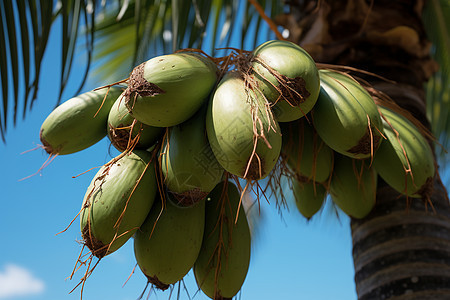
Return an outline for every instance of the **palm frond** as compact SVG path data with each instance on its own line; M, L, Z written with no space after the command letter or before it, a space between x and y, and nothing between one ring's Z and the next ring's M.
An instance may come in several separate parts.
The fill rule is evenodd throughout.
M97 20L96 29L95 60L99 62L93 75L106 81L111 82L122 79L128 76L134 66L154 56L169 53L185 48L198 48L215 57L220 52L216 49L230 46L232 41L240 41L240 45L232 45L238 48L255 47L261 37L261 31L268 32L264 37L272 36L274 38L275 34L271 34L267 26L253 6L246 1L232 0L193 0L189 1L175 0L166 0L152 1L128 1L121 6L111 10L101 18ZM259 0L258 2L267 14L282 13L283 5L280 1L270 0ZM235 22L241 22L238 26Z
M429 119L431 123L433 132L439 139L444 148L448 148L450 141L450 122L449 118L450 112L450 51L450 2L446 0L429 0L424 13L424 21L429 38L433 42L432 53L433 57L439 65L439 69L429 81L426 86L427 98L427 111ZM442 156L446 151L441 151Z
M46 0L19 0L17 1L2 1L0 5L0 23L2 27L0 31L0 72L1 84L0 133L1 138L5 141L5 134L11 120L15 126L20 110L22 110L22 117L26 116L27 111L31 109L37 98L43 60L52 26L60 17L63 29L61 42L62 58L60 82L60 99L64 91L72 69L74 54L81 26L87 27L86 33L87 63L86 70L81 80L80 86L84 85L91 60L92 53L94 25L93 20L96 4L91 0L50 1ZM55 106L60 102L56 99Z

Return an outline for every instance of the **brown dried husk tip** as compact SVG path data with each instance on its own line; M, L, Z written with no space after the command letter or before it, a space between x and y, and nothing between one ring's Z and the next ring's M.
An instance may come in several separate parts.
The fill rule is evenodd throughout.
M47 142L43 136L43 129L41 129L40 132L40 140L42 144L42 148L50 155L58 154L58 149L53 149L53 147Z
M300 77L292 78L279 74L280 76L278 79L280 83L280 92L283 98L292 106L298 106L306 100L310 96L310 92L306 88L306 83L304 79Z
M117 127L115 127L108 123L109 127L109 135L114 146L122 151L124 151L128 146L130 138L130 134L131 130L127 127L123 127L126 125L121 124Z
M141 136L143 129L143 125L139 124L139 130L137 134L133 137L133 131L136 124L136 119L131 125L127 126L123 124L119 124L117 128L108 123L109 129L109 136L112 143L118 150L122 152L127 151L131 151L136 148L143 148L140 142Z
M417 194L420 195L423 200L430 203L432 194L434 190L434 188L433 184L434 178L432 177L428 177L426 181L419 190L418 192L417 190Z
M373 151L378 148L378 147L381 142L381 136L374 134L374 132L379 130L377 128L371 125L370 124L367 128L366 134L358 141L358 144L351 148L346 151L353 154L371 154L372 156Z
M247 166L246 165L246 170L244 171L245 177L245 179L250 180L257 180L264 177L266 175L262 167L265 163L263 158L259 157L255 152L254 154L250 159Z
M160 281L157 277L158 276L148 276L146 275L148 282L160 290L164 291L168 289L171 286L168 284L166 284Z
M215 292L217 293L214 295L214 300L232 300L232 298L230 298L224 297L219 294L219 292Z
M196 188L182 193L170 192L173 197L171 197L175 204L179 206L186 207L192 206L204 199L205 199L209 192L205 192L198 188Z
M103 258L107 253L108 249L108 245L103 244L100 240L96 239L89 229L89 225L88 224L83 228L82 232L82 236L84 245L88 247L93 255L97 257L98 258Z
M146 97L154 96L165 93L165 91L155 84L147 81L144 77L144 70L146 62L144 62L133 69L128 80L128 86L124 93L125 97L126 104L129 109L132 109L134 104L134 100L137 96ZM130 103L133 99L133 101L130 105Z

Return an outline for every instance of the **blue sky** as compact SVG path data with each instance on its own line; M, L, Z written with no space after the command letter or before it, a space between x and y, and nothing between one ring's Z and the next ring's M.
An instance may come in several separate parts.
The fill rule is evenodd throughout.
M39 129L46 116L51 112L57 99L60 61L58 38L59 30L54 28L45 58L37 104L24 121L20 120L15 128L10 127L7 134L7 144L0 144L0 152L3 158L3 170L0 174L2 207L0 218L2 245L0 252L0 299L80 299L80 288L69 294L81 278L83 269L76 274L73 280L68 280L81 248L78 242L81 238L78 219L65 233L55 235L66 227L79 211L85 191L96 171L75 178L71 177L105 163L115 154L106 138L89 149L70 155L57 157L50 165L37 175L22 181L19 180L37 171L48 156L42 149L20 154L39 145ZM270 205L262 201L262 222L253 246L251 265L242 290L242 299L297 299L320 300L324 299L349 300L356 299L353 264L351 256L351 237L348 218L344 217L339 221L326 210L321 217L315 217L308 224L292 206L290 212L286 211L280 216L273 200ZM137 299L145 286L146 280L138 268L124 287L122 287L136 264L134 257L132 243L129 242L117 252L103 259L85 285L83 299L115 299L120 300ZM195 294L197 289L193 274L189 273L184 280L192 299L208 299L200 293ZM84 89L86 91L107 83L90 81ZM169 299L169 293L158 292L149 299ZM76 58L77 65L75 75L83 71L82 56ZM75 89L76 82L70 82L65 99L69 98ZM179 299L189 299L183 291Z

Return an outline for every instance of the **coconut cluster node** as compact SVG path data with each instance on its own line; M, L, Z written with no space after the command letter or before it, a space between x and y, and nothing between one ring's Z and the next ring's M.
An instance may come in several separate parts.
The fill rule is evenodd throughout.
M301 214L308 219L319 213L329 195L335 205L352 218L365 218L375 205L378 176L406 197L429 199L436 170L432 149L422 128L390 100L379 97L357 81L345 70L338 68L319 69L309 54L299 46L287 41L267 41L252 51L232 50L228 56L215 58L191 49L153 58L137 66L122 86L110 85L72 98L55 109L42 124L40 136L44 149L52 156L70 154L87 148L106 136L120 153L99 170L88 187L80 210L80 228L84 246L89 249L91 259L103 259L124 245L132 236L137 264L150 283L157 289L164 290L179 282L192 269L199 288L211 299L231 299L240 291L248 272L251 249L251 222L246 218L249 212L244 193L255 187L265 195L270 191L278 203L291 199ZM76 264L89 266L82 284L91 274L90 264L80 256Z

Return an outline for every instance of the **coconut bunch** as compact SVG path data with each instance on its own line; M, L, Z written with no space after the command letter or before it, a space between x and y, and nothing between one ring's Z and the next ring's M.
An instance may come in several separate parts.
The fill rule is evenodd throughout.
M107 86L71 99L53 111L44 122L41 129L41 139L45 150L52 156L73 153L87 148L106 136L120 153L98 170L87 189L79 212L83 249L90 251L87 259L80 257L76 264L87 265L86 275L81 280L82 285L92 272L91 262L93 258L102 259L120 248L134 235L135 257L142 271L154 287L163 290L180 281L194 266L199 256L204 258L198 263L199 283L210 295L232 296L239 291L247 272L250 252L250 239L248 223L242 209L238 215L240 204L240 193L232 183L225 183L227 176L213 154L206 132L206 122L208 103L219 77L219 69L215 61L199 53L183 52L154 58L136 67L126 82L126 87ZM224 244L214 265L210 265L209 255L215 253L215 244ZM218 217L225 228L223 233L218 234L211 221ZM247 233L246 237L236 232L235 243L231 244L232 231ZM227 208L216 211L217 203L226 203ZM236 260L234 268L228 269L228 260ZM216 273L221 274L217 280L209 275ZM214 230L217 234L213 238L208 238ZM215 282L220 282L220 288L216 289ZM243 250L247 254L247 258L242 257ZM240 221L235 223L236 215ZM241 263L247 259L247 265Z
M386 96L365 85L358 82L348 74L337 70L323 69L319 71L320 77L320 91L318 99L310 113L305 117L293 122L282 123L283 145L281 156L283 170L282 175L287 177L297 208L302 215L309 219L320 210L328 193L335 205L352 218L363 218L371 211L375 203L378 175L389 185L403 195L428 201L432 191L432 183L436 172L433 152L428 142L433 140L430 133L415 119Z
M347 73L334 69L318 69L315 62L301 47L287 41L268 41L252 51L233 51L228 57L214 58L193 49L155 57L135 67L122 88L111 85L70 99L54 110L43 123L40 134L43 147L51 156L73 153L87 148L106 136L120 154L99 169L88 187L79 213L84 247L89 248L90 258L102 259L117 250L133 236L135 257L142 272L155 288L164 290L180 281L192 269L199 288L211 299L226 299L234 297L241 288L247 274L250 259L251 237L247 218L242 207L243 195L249 186L261 188L262 194L271 189L276 197L293 197L300 213L308 219L318 213L329 195L336 206L353 218L364 218L374 207L378 175L398 191L410 197L428 198L431 191L431 184L435 171L433 153L422 130L413 119L389 101L382 101ZM76 262L88 266L83 284L92 271L85 260ZM281 184L285 178L288 182L287 189ZM246 183L245 189L240 186L241 181Z

